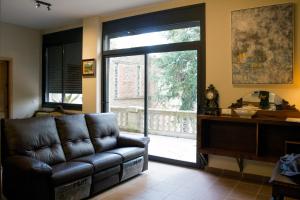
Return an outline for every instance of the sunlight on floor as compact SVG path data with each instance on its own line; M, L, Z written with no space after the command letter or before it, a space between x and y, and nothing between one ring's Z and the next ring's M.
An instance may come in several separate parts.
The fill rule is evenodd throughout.
M152 135L150 132L149 136L150 138L149 151L149 155L157 156L167 158L184 161L196 163L196 140L194 139L189 139L173 137L157 135ZM135 135L142 135L138 133L123 132L120 133L122 134Z

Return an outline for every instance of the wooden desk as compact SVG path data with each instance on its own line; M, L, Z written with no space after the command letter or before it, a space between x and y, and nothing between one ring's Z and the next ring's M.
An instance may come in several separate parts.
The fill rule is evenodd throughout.
M273 174L271 178L272 190L272 196L274 200L283 200L285 196L286 197L290 197L298 199L300 199L300 185L291 179L285 176L281 175L280 176L279 164L278 162L274 169Z
M300 139L300 123L294 122L288 122L283 120L269 119L246 119L237 117L225 116L218 116L198 115L198 134L199 152L205 154L213 154L233 157L237 158L241 172L243 169L243 158L254 160L274 162L278 161L281 156L285 155L287 147L286 145L299 143Z

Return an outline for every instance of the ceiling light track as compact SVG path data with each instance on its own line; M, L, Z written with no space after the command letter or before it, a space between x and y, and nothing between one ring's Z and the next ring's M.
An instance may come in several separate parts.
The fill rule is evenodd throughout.
M43 5L43 6L47 7L48 11L52 10L51 9L52 4L48 3L43 1L35 0L35 4L36 8L42 7L40 6Z

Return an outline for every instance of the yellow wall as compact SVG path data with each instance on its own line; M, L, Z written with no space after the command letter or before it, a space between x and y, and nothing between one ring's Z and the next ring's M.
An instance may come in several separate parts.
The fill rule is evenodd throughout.
M101 23L97 17L92 17L83 20L83 48L82 53L83 59L95 58L97 66L96 71L96 78L83 78L82 84L83 90L83 112L85 113L100 112L100 84L101 70L100 66L101 60L101 39L102 39L101 35L102 31L101 27Z
M276 93L283 98L294 104L300 109L300 19L300 0L208 0L171 0L164 3L128 10L116 13L110 13L109 15L90 18L83 20L84 36L84 41L87 40L93 42L97 41L99 46L101 39L101 35L94 29L101 30L97 23L129 16L166 9L199 3L206 3L206 85L213 83L220 93L220 107L227 107L237 99L251 91L256 90L268 90ZM232 85L231 64L231 12L235 10L284 3L291 2L295 3L295 27L294 84L286 85ZM85 112L90 112L97 111L96 106L100 99L100 90L94 90L99 86L99 82L95 80L84 81L83 90L85 96L83 108ZM270 175L273 164L250 161L246 161L245 172L266 175ZM238 170L235 159L217 156L211 156L209 166L234 170ZM84 42L84 47L83 52L84 58L91 57L97 58L100 64L100 53L99 49L89 42ZM102 67L98 64L98 72ZM95 91L99 95L94 95Z
M256 1L250 0L228 0L224 3L220 4L220 1L216 0L212 0L207 2L206 23L206 31L207 55L206 59L207 65L206 64L207 73L206 77L207 79L207 83L213 83L220 93L220 101L222 107L226 107L238 98L253 90L257 90L257 89L273 91L283 98L287 100L292 104L296 104L297 108L300 108L300 42L299 38L300 24L299 20L295 21L295 51L294 80L294 84L286 85L232 85L231 70L232 70L231 61L231 28L230 19L231 11L240 9L289 2L294 2L296 6L295 20L300 18L300 12L296 12L300 10L300 0L295 0L291 1L273 0Z

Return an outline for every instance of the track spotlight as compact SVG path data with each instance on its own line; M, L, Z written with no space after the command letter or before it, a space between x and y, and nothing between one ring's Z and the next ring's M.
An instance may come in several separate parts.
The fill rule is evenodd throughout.
M47 10L50 11L51 9L52 4L51 6L51 4L43 1L35 0L35 7L37 8L41 7L42 4L43 6L47 7Z

